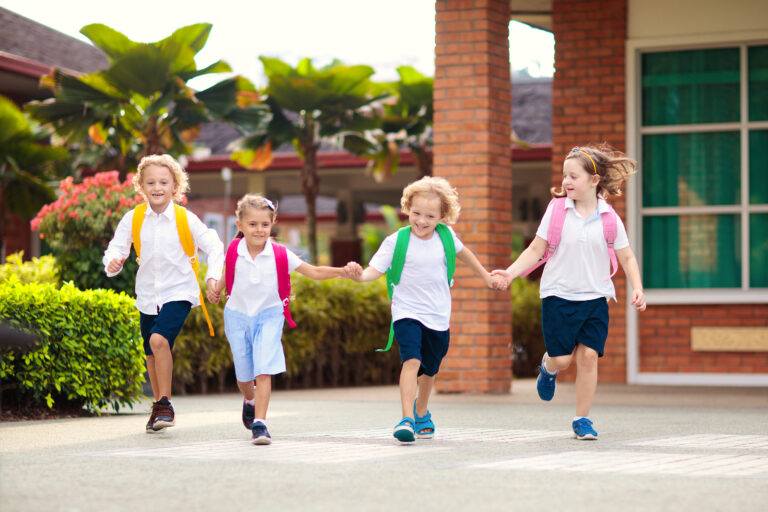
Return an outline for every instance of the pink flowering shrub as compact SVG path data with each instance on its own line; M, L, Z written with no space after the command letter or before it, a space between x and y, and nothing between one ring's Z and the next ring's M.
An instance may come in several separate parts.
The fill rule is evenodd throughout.
M99 173L76 185L70 176L60 183L58 199L52 203L45 205L31 222L32 229L40 231L40 236L51 248L63 281L73 281L80 289L97 288L108 288L125 291L132 294L136 269L135 254L128 258L121 273L112 279L106 277L101 259L119 221L125 213L144 201L143 197L135 192L130 174L125 181L120 182L117 171Z

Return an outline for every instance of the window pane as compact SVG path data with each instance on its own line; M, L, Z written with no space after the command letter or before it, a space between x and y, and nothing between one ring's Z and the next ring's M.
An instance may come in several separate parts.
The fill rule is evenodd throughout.
M750 204L768 204L768 130L750 131L749 138L749 188Z
M750 287L768 287L768 252L768 214L762 213L750 215Z
M749 98L749 121L761 121L768 120L768 46L760 46L758 47L749 47L748 52Z
M649 216L643 218L643 280L647 288L720 288L741 286L741 273L739 231L739 217L735 215L691 215L689 216Z
M740 136L738 132L669 134L643 136L642 147L642 184L643 192L642 203L643 207L723 205L731 205L740 203Z
M642 56L642 122L644 126L724 122L738 122L740 115L739 108L740 95L739 48L718 49L651 53L647 53Z

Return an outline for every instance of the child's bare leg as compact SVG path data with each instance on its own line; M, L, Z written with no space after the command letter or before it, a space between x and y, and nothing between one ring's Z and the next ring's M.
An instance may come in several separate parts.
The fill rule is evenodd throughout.
M146 355L146 363L147 371L155 402L160 400L161 396L159 393L157 373L155 367L155 359L153 355Z
M171 399L171 389L173 366L173 361L169 343L165 337L157 333L153 333L150 338L149 342L154 356L154 363L157 387L153 386L153 392L160 397L165 396Z
M572 361L574 354L567 355L554 357L547 355L546 362L546 367L551 373L567 369L570 365Z
M255 394L255 417L258 419L266 419L267 410L271 394L271 375L260 375L255 378L256 383Z
M576 416L588 417L596 389L598 376L598 355L596 351L583 345L578 344L575 351L577 371L575 383L576 399Z
M255 398L254 381L249 381L245 382L237 381L237 385L240 391L246 400L252 400Z
M434 385L435 377L424 374L418 377L418 399L416 403L416 413L420 416L424 416L427 414L428 406L428 402Z
M402 417L413 418L413 405L417 392L417 379L418 371L421 365L421 361L415 358L408 360L403 363L399 382L402 410Z

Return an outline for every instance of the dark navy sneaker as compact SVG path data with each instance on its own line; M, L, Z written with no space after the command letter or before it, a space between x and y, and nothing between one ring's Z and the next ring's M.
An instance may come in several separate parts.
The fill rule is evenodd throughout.
M253 422L255 418L255 406L247 404L244 400L243 404L242 415L243 426L244 424L245 428L250 430Z
M153 428L158 429L169 427L173 427L175 424L175 413L172 405L166 396L164 396L153 405L153 414L155 414L155 419L153 424Z
M537 381L537 391L540 398L545 401L549 401L554 397L557 373L553 374L549 374L542 364L538 367L539 373Z
M594 428L592 422L587 418L581 418L572 422L572 427L576 438L580 440L597 440L598 434Z
M254 421L251 427L252 435L252 440L253 444L260 445L266 445L271 444L271 437L268 431L266 426L263 422L259 421Z

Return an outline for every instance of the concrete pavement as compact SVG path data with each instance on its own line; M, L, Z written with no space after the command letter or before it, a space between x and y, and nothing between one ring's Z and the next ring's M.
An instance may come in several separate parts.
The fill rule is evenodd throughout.
M560 511L679 510L768 511L768 388L682 388L599 385L591 416L600 434L599 441L576 441L570 435L570 423L574 413L573 384L559 383L555 399L548 404L537 399L534 380L515 380L512 395L435 395L429 405L437 425L437 438L403 446L391 437L391 428L399 419L399 395L396 387L384 387L274 392L268 422L275 443L269 446L253 446L239 419L241 399L235 394L174 397L178 425L157 436L144 434L148 402L131 412L99 417L0 424L0 511L26 511L229 510L421 510L428 511L552 509Z

